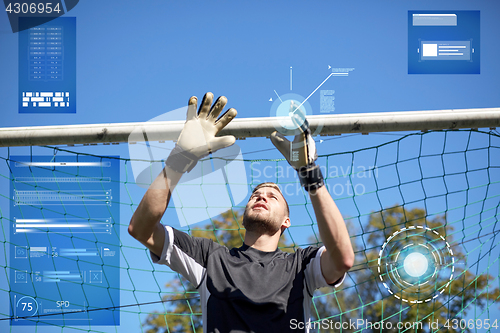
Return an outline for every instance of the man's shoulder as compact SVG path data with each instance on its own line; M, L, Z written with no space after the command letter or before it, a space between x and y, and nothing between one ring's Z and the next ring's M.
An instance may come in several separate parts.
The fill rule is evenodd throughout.
M209 249L213 251L220 248L228 249L226 247L213 240L209 238L196 236L189 234L185 231L181 230L171 227L170 226L168 231L172 233L173 243L182 247L182 248L195 247L199 247Z
M311 245L305 248L299 247L295 250L295 254L300 255L305 257L313 255L311 256L314 256L319 251L321 247Z

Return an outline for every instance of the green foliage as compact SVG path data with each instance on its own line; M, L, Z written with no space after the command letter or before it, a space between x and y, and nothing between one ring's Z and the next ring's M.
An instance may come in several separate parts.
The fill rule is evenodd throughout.
M445 216L438 216L428 220L426 210L418 208L407 210L400 206L396 206L379 212L372 213L362 235L353 244L356 255L356 261L346 280L337 292L332 292L331 288L324 288L318 292L323 295L314 299L315 313L316 319L329 319L333 322L355 322L359 319L363 319L365 323L375 323L383 321L392 323L392 330L384 326L383 330L379 328L364 329L363 332L427 332L436 331L429 328L429 322L438 322L440 330L451 332L459 332L463 330L443 327L447 320L455 318L460 319L464 318L471 309L482 310L495 302L500 302L500 294L499 289L492 286L493 277L487 274L476 275L466 268L465 261L466 257L458 243L454 241L453 227L447 224ZM445 237L452 248L455 258L460 262L455 267L454 278L441 295L432 301L421 303L408 303L389 295L378 279L377 262L379 252L383 243L390 235L404 227L417 226L425 226L436 231ZM400 329L396 328L397 323L411 323L422 322L422 326L418 328ZM342 332L356 332L367 326L356 327L350 326ZM337 329L322 329L321 332L337 332Z
M201 306L199 296L193 285L180 276L180 279L174 279L165 285L176 297L164 296L163 300L168 302L165 303L169 310L163 314L158 312L153 313L148 315L143 325L146 329L146 333L167 332L194 332L199 333L203 332L201 320Z

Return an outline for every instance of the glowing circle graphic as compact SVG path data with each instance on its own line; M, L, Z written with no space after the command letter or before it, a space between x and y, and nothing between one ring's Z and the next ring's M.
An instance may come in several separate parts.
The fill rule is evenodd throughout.
M284 135L294 135L298 133L297 131L300 125L293 121L292 118L294 113L299 113L301 118L305 118L313 115L312 107L306 99L298 94L290 93L281 96L273 102L270 112L270 117L275 117L279 119L275 124L276 130ZM323 126L321 125L314 129L312 135L314 136L320 133Z
M410 275L414 277L418 277L423 275L427 270L428 266L428 260L423 254L416 252L410 254L405 258L404 263L404 268L406 272Z
M285 100L281 103L279 104L277 109L276 112L276 116L279 117L292 117L293 112L297 109L303 114L307 114L304 110L303 106L298 107L301 103L299 101L292 99L288 100ZM297 129L297 125L296 125L292 122L293 123L281 122L283 127L288 129L293 130Z
M446 239L435 230L422 226L411 226L400 229L387 238L379 252L378 265L378 272L379 278L389 293L405 302L414 303L422 303L431 301L441 295L453 279L455 261L452 249Z

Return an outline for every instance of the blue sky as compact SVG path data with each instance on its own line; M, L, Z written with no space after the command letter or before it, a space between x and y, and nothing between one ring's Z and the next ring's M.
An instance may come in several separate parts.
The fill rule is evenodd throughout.
M335 113L354 113L499 107L500 103L500 65L499 61L500 5L495 1L258 1L168 1L150 0L137 2L85 0L66 15L76 17L77 33L77 91L78 101L76 114L18 114L18 35L12 33L5 13L0 15L0 127L6 127L147 121L166 112L185 106L190 96L195 95L201 98L206 91L227 96L229 106L237 109L239 118L272 116L270 98L277 99L275 91L281 95L293 93L306 97L332 72L327 67L355 68L347 77L332 77L320 88L335 90ZM408 75L408 10L480 10L480 75ZM318 154L333 154L384 143L400 136L370 134L369 136L346 135L318 144ZM282 158L267 139L248 139L236 142L241 148L245 159ZM75 147L74 151L129 157L127 146L123 144L112 148L94 147ZM159 299L157 294L139 296L126 293L122 298L122 304ZM126 332L128 324L137 328L143 318L122 315L122 326L117 330ZM127 250L137 263L129 264L136 268L152 267L140 261L145 254L138 250ZM137 204L143 192L139 187L129 188L133 198L124 198ZM314 114L319 114L319 90L309 100ZM130 207L121 207L121 224L126 225L131 214ZM121 229L122 240L126 246L139 246ZM369 168L374 157L369 153L358 164ZM31 153L28 148L16 148L9 152L18 155ZM341 155L339 165L347 169L349 156ZM366 213L377 207L367 198ZM3 216L8 216L5 199L0 205ZM137 274L132 281L147 280L150 276ZM346 203L345 213L352 216L356 211ZM300 243L306 243L308 228L304 236L296 233ZM407 151L416 150L417 144L409 140ZM33 148L34 154L47 154L47 149ZM293 89L290 91L290 67L293 67ZM129 287L130 279L123 275L122 286ZM165 282L168 273L155 273ZM8 149L0 147L0 156L5 157ZM8 187L0 187L1 194L8 195ZM121 188L122 199L127 196L126 188ZM463 143L455 138L457 147L464 148ZM300 197L290 199L302 205ZM298 219L308 216L306 212L301 212ZM7 170L2 166L1 173L5 175ZM115 329L102 327L103 332ZM1 313L9 313L3 307Z

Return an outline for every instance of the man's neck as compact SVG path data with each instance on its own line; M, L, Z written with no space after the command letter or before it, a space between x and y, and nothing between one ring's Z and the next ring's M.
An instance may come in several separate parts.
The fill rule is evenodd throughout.
M259 234L250 231L246 231L244 242L246 245L258 250L265 252L272 252L277 249L279 240L280 234L279 232L272 236L265 234Z

